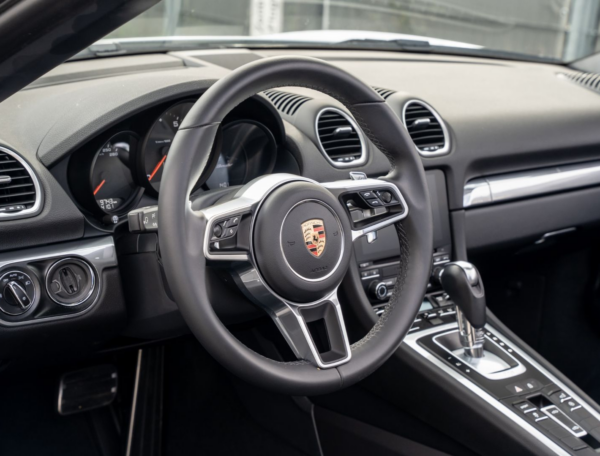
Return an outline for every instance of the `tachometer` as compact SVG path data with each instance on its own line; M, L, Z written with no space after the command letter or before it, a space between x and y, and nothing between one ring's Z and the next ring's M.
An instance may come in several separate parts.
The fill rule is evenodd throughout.
M92 163L90 184L93 197L100 209L107 213L115 213L128 204L138 193L138 187L135 183L129 165L130 151L134 150L137 144L137 135L130 132L122 132L112 137L97 151Z
M175 135L184 118L194 104L192 101L183 101L172 106L162 113L152 126L146 138L142 152L145 177L152 188L157 192L160 190L160 185L165 162L172 142Z

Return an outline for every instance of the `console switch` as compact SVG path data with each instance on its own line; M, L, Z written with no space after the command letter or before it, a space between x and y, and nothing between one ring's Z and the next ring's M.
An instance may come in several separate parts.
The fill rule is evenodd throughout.
M576 437L582 437L586 435L586 431L582 428L570 418L555 405L551 405L543 408L541 410L552 419L570 432Z

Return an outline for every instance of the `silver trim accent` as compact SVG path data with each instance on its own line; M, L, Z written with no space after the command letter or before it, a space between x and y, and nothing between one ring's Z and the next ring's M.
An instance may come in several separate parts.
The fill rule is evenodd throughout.
M333 166L337 168L350 168L362 166L367 163L368 155L365 138L361 129L351 115L344 111L333 107L327 107L320 110L315 117L315 132L318 146L320 151L327 161ZM361 144L361 157L351 162L337 162L331 159L325 150L321 142L318 129L318 124L320 116L328 111L331 111L341 115L347 120L357 133Z
M477 385L470 379L457 372L423 347L418 344L418 340L423 337L444 330L457 329L457 323L448 323L448 324L436 327L411 334L410 332L405 338L404 343L425 359L437 367L509 419L533 436L555 454L561 456L569 456L569 453L558 445L548 437L538 430L516 412L499 401ZM523 356L522 351L513 345L514 349L529 362L537 368L538 366L531 362L528 356ZM547 376L564 390L562 383L557 380L554 376ZM486 324L486 328L500 335L500 333ZM545 370L539 370L546 375Z
M438 335L433 338L434 343L440 347L445 351L461 362L468 364L476 371L485 377L491 380L498 380L510 378L523 373L526 371L525 366L521 363L497 343L486 335L485 338L489 343L493 343L515 362L517 363L517 366L501 371L492 373L488 373L479 369L477 365L469 362L464 358L457 356L456 353L451 351L437 340L438 338L451 333L457 332L459 330L451 330Z
M130 456L132 447L133 435L135 420L135 413L137 406L137 402L139 387L141 371L141 365L143 353L143 349L139 349L138 354L136 366L136 371L132 403L130 417L130 423L128 432L128 436L126 450L126 456Z
M48 272L45 278L46 291L49 297L56 303L62 306L67 307L75 307L82 304L90 298L95 290L96 277L95 272L91 266L85 261L80 258L70 257L66 257L68 258L63 258L55 262L48 268ZM91 280L91 288L88 294L80 300L74 303L64 303L57 300L53 295L49 287L50 272L61 263L74 260L78 263L80 262L84 264L87 268L89 272Z
M428 157L433 157L448 154L450 150L450 136L445 122L433 107L427 103L423 101L415 99L412 99L405 102L402 109L402 115L401 113L402 122L407 130L408 132L408 127L406 124L406 108L412 104L419 104L423 107L429 110L440 124L444 136L445 142L444 147L435 151L424 151L415 145L415 148L421 156Z
M471 207L552 193L585 187L600 185L600 161L561 166L505 174L471 180L464 186L463 207Z
M317 279L311 279L303 276L296 272L294 268L288 263L283 246L283 227L288 216L294 208L307 202L313 202L321 205L327 208L332 213L338 224L339 229L341 233L342 240L344 236L344 231L340 219L332 208L328 204L316 199L306 199L295 204L286 214L281 225L280 232L280 249L284 260L289 269L298 277L309 282L320 282L328 278L336 272L341 262L345 249L343 241L342 244L340 254L337 262L334 268L326 275Z
M4 220L25 218L34 216L41 212L44 199L41 187L37 175L25 159L16 152L0 145L0 152L3 152L11 156L19 162L30 176L32 180L36 194L35 195L35 203L31 208L16 212L7 213L5 212L0 212L0 222Z
M15 263L25 263L39 260L66 257L79 257L88 261L96 270L99 278L104 268L118 266L115 244L112 237L107 236L87 240L83 240L60 244L40 247L14 252L0 254L0 269L9 266L15 266ZM102 292L102 283L98 279L98 291L94 300L89 306L79 312L70 314L17 322L7 321L0 319L0 326L20 326L78 317L92 310Z

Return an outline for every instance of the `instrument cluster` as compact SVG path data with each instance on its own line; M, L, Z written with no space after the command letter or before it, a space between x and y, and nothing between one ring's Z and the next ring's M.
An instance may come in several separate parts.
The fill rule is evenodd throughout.
M74 196L84 209L109 220L114 220L136 207L144 195L155 198L159 195L164 169L173 140L180 126L196 100L184 99L150 111L127 122L123 122L107 133L98 137L73 154L68 170L69 185ZM213 148L214 158L211 162L212 172L204 183L198 183L196 190L209 190L244 184L259 176L273 171L278 155L278 141L272 130L278 129L279 123L264 115L268 110L253 98L237 107L223 122Z

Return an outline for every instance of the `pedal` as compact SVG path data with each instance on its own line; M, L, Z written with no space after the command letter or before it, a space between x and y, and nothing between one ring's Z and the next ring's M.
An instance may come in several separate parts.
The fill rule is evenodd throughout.
M118 383L118 376L116 367L112 365L100 365L64 374L61 378L59 389L58 404L58 412L62 415L69 415L75 413L87 411L109 405L116 398Z

